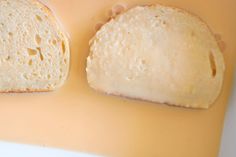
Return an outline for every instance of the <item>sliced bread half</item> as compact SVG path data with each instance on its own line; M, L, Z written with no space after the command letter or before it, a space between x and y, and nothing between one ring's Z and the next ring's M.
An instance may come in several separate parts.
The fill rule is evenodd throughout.
M51 11L42 3L36 0L0 0L0 92L24 92L47 91L55 90L64 84L68 74L70 61L69 58L70 55L68 38Z
M90 42L90 54L87 60L87 77L89 85L95 89L109 94L120 95L127 97L180 106L195 108L208 108L217 98L221 90L223 79L225 66L223 56L214 36L206 24L197 17L183 10L166 6L157 5L151 6L139 6L131 9L108 22L97 32L95 36Z

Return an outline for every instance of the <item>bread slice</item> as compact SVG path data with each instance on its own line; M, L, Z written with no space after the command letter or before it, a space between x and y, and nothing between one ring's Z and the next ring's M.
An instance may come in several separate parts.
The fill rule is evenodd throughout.
M23 92L46 91L54 90L63 85L67 77L69 68L69 42L67 37L61 28L50 10L37 0L0 0L0 92Z
M208 108L217 98L221 90L225 66L223 56L214 36L205 23L195 16L183 10L160 5L152 6L137 6L118 16L107 23L97 32L95 36L90 42L90 54L87 60L87 79L90 86L96 90L115 95L121 95L127 97L180 106L195 108Z

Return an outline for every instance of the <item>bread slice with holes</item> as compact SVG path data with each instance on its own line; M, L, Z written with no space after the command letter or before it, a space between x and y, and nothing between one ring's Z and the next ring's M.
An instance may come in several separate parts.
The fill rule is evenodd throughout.
M183 10L160 5L152 6L138 6L123 13L102 26L95 36L90 42L90 54L87 60L87 79L90 86L95 89L109 94L118 95L155 102L194 108L208 108L216 99L220 93L222 86L225 66L223 56L214 36L206 24L197 17Z
M54 90L62 86L67 78L69 67L69 42L67 37L60 26L58 22L50 10L43 4L36 0L0 0L0 92L24 92L47 91Z

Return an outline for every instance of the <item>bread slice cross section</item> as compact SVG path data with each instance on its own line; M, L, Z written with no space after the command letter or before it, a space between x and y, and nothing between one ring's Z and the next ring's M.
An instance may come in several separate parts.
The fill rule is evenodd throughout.
M51 91L57 89L62 86L67 78L70 63L69 56L70 58L69 39L54 15L48 7L36 0L0 0L0 92L32 92Z
M152 6L139 6L132 8L116 17L103 25L90 42L90 53L87 59L87 79L90 86L96 90L109 94L150 101L160 103L164 103L179 106L195 108L207 108L215 102L220 93L223 82L225 66L223 55L217 42L214 35L209 28L206 23L194 15L181 9L156 4Z

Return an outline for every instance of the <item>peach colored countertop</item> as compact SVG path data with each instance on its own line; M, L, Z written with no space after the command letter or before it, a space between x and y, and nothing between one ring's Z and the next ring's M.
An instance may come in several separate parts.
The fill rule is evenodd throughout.
M65 85L56 92L35 94L0 94L0 140L3 140L54 147L78 151L89 152L110 156L130 157L134 156L187 157L216 157L219 151L220 141L225 111L227 105L231 87L233 66L236 58L236 29L236 1L228 0L129 0L50 0L49 3L62 21L71 37L71 70L69 78ZM212 108L208 110L196 110L180 108L140 101L105 95L94 91L87 84L85 72L86 58L88 55L88 42L95 32L94 28L98 22L103 21L107 18L107 14L110 8L116 4L120 3L125 4L129 7L138 4L155 4L156 2L184 8L198 15L207 22L214 33L220 34L221 38L225 43L226 47L224 54L227 66L224 84L222 92Z

